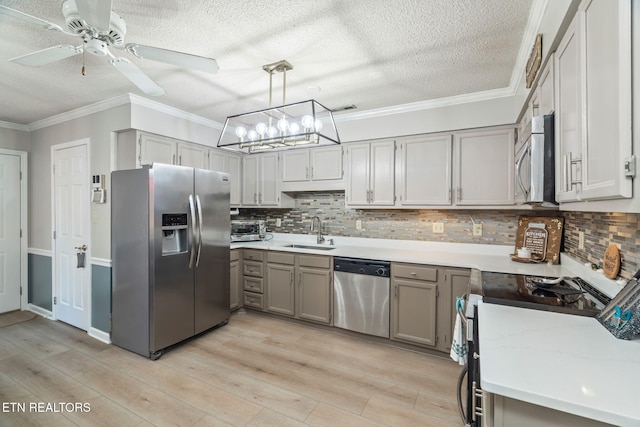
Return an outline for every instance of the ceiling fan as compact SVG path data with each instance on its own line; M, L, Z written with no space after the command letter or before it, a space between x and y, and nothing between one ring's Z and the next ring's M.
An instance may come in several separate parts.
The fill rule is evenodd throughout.
M55 24L8 7L0 5L0 12L50 30L61 32L68 35L81 38L83 42L80 46L66 45L55 46L8 60L21 65L36 67L46 65L85 52L98 56L108 57L108 62L145 93L149 95L160 96L166 92L134 64L125 58L114 56L109 50L109 46L123 50L139 58L149 59L213 74L217 73L219 68L215 59L154 47L130 43L124 44L126 25L123 19L111 10L112 0L65 0L62 5L62 12L65 18L66 30Z

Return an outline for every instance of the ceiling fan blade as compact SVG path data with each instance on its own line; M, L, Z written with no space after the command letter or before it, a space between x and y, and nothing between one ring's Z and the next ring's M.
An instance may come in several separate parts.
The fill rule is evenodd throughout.
M70 34L62 29L61 27L55 24L41 19L33 16L5 6L0 5L0 13L17 18L30 23L35 24L49 30L52 30Z
M10 59L8 61L27 66L36 67L45 65L73 56L82 52L82 47L75 47L71 45L59 45Z
M219 68L215 59L164 49L160 48L129 43L124 47L128 52L138 57L171 64L186 68L192 69L209 73L214 74L218 72Z
M112 0L75 0L81 18L91 26L96 28L102 33L108 33L110 28L112 5Z
M116 58L115 57L109 60L110 65L111 64L126 77L146 94L154 96L160 96L165 94L165 91L135 65L126 59L124 58Z

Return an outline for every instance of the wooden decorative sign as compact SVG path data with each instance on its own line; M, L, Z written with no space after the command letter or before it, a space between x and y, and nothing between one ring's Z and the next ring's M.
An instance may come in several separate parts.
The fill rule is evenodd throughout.
M617 277L620 268L621 262L620 253L618 247L614 244L610 244L604 253L603 268L605 276L610 279L613 279Z
M526 81L526 88L531 88L541 64L542 56L542 35L538 34L536 38L526 65L525 73Z
M531 260L527 262L550 262L554 264L558 264L562 238L564 218L560 217L545 217L521 216L518 220L518 229L516 235L516 243L514 256L517 254L517 249L525 247L531 249ZM516 257L511 257L518 262L520 260Z

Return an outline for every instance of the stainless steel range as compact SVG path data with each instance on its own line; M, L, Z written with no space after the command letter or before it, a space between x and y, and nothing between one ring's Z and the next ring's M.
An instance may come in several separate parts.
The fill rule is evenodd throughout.
M594 317L609 303L610 298L590 284L579 277L570 277L553 279L515 274L488 272L482 272L482 293L484 302L505 305Z

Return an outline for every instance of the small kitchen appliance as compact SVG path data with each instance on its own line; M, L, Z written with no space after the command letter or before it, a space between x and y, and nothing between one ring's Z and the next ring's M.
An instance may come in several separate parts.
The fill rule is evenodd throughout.
M265 220L231 220L231 242L257 241L265 239L266 231Z
M553 207L557 206L555 199L555 176L554 153L554 114L533 117L531 123L531 134L517 150L516 155L515 173L516 177L516 199L522 203L547 207Z

